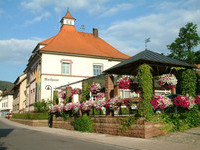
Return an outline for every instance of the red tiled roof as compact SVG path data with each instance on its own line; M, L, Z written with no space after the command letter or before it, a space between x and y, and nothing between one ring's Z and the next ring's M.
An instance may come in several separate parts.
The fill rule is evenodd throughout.
M130 57L130 56L124 54L116 49L100 38L99 37L95 37L92 33L88 33L78 32L74 26L70 25L63 25L57 35L42 42L39 44L48 44L40 50L45 51L49 51L60 52L78 54L90 55L108 57L115 58L126 59Z
M74 18L73 18L69 12L70 11L68 11L64 18L72 19L76 19Z
M50 43L55 37L56 36L54 36L50 38L39 43L39 44L44 45L46 45Z

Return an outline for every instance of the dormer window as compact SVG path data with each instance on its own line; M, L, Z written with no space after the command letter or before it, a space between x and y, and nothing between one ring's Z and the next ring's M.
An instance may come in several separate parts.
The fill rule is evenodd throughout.
M61 22L62 25L74 25L76 19L72 17L70 13L69 14L69 10L66 15L62 18L60 22Z

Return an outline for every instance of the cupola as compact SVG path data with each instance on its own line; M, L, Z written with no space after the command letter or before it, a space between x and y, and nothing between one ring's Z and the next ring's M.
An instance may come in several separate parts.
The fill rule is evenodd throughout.
M65 25L74 25L75 23L75 21L76 19L72 17L70 13L69 14L69 10L68 9L66 15L62 18L60 22L62 26Z

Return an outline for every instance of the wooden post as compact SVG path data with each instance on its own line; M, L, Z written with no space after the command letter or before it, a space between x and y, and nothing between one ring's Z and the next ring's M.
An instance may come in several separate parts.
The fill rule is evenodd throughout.
M176 87L173 87L171 90L171 94L176 94Z

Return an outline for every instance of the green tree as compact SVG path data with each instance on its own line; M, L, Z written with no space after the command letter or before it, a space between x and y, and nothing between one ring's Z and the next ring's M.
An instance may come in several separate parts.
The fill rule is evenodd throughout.
M195 62L196 64L200 64L200 50L198 51L196 51L195 54Z
M186 24L185 27L180 28L179 34L177 38L176 38L174 42L169 45L167 45L167 47L170 51L172 53L168 56L179 60L185 61L192 64L195 62L195 54L194 49L200 42L200 38L197 32L197 25L192 23L193 22L190 22Z

